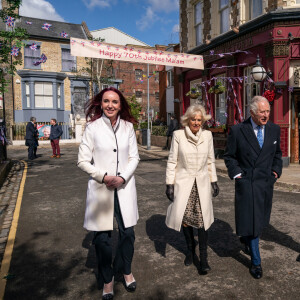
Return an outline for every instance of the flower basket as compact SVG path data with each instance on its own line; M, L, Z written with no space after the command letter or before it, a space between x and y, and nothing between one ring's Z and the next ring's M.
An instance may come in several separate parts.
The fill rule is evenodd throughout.
M270 104L274 101L275 97L275 92L272 90L266 90L263 95L263 97L264 97L268 100Z
M222 84L223 83L218 82L208 90L208 93L221 94L226 91L225 85L224 87Z
M187 94L186 92L186 96L188 96L192 99L196 99L200 97L202 94L199 90L195 88L191 88L191 89Z

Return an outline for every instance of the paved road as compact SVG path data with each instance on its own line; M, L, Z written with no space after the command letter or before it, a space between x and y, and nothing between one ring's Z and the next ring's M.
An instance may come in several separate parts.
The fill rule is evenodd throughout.
M209 260L212 270L207 276L200 276L195 266L186 267L183 265L185 246L183 235L167 228L164 223L168 201L164 195L164 179L166 160L143 155L136 173L140 218L136 231L136 242L133 271L139 286L135 294L128 294L120 282L116 283L115 290L116 299L239 299L294 299L299 298L300 288L300 262L296 262L296 258L300 252L300 195L284 192L275 192L271 225L266 229L261 241L261 252L263 259L264 277L259 281L252 279L248 271L249 257L244 254L234 231L233 196L233 183L225 177L219 177L221 192L214 202L215 221L210 230L209 243ZM82 227L85 203L85 196L88 177L76 167L77 146L63 146L61 160L50 159L50 148L39 149L40 157L29 165L10 273L15 276L7 281L5 300L30 299L100 299L102 291L98 289L95 276L96 260L95 253L91 243L91 234ZM10 157L22 159L26 150L9 150ZM113 237L114 245L118 236L114 231Z

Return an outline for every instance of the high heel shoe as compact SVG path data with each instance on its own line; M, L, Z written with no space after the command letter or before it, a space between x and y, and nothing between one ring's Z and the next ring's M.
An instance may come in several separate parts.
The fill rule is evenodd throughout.
M103 289L102 300L112 300L114 296L113 286L114 284L114 276L112 279L112 291L107 293L105 292L104 291L104 286Z
M137 285L135 280L133 276L133 280L131 282L127 282L124 276L125 288L128 292L135 292Z

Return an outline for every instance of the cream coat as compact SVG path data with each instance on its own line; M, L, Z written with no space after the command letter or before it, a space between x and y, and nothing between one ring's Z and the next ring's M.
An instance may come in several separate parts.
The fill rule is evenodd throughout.
M114 176L119 175L125 179L126 183L118 189L119 202L125 228L136 225L138 218L138 214L137 199L135 181L133 174L139 162L139 158L136 140L136 136L132 124L123 120L118 119L114 129L111 124L109 119L104 115L102 117L87 125L79 148L78 161L78 167L90 175L87 192L86 207L84 223L84 228L93 231L102 231L113 230L114 202L114 189L108 189L102 181L105 174Z
M210 227L214 220L211 189L211 182L216 182L217 178L215 166L215 161L213 145L213 138L210 131L200 129L195 137L188 126L183 130L179 130L174 132L167 165L166 178L166 184L174 184L174 201L169 206L167 211L166 224L169 228L180 231L184 214L190 193L195 180L196 180L203 217L205 231Z

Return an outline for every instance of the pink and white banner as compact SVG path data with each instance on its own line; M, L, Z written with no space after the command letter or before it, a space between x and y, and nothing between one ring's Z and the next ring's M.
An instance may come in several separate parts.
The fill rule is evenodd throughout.
M183 53L164 51L153 49L141 48L134 46L124 46L116 45L93 41L74 38L70 38L71 50L71 55L75 56L90 57L96 58L116 60L159 65L164 65L196 69L204 69L203 57L199 55L192 55Z

